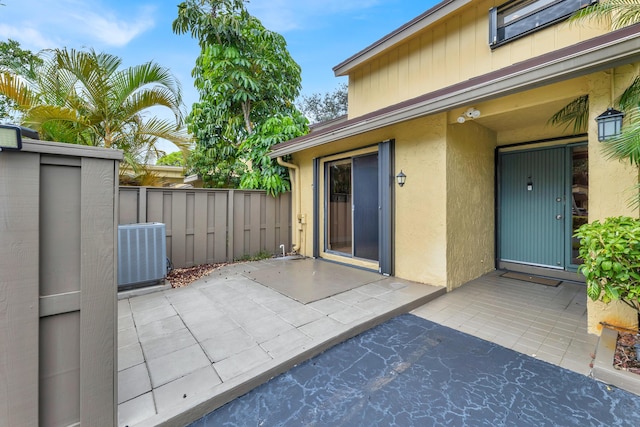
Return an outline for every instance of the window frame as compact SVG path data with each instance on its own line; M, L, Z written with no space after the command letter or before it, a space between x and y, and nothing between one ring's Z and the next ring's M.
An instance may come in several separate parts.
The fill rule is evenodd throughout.
M598 0L556 0L551 2L543 0L532 1L530 0L512 0L497 7L494 7L489 10L489 44L492 50L505 44L566 20L578 10L582 8L598 2ZM501 17L507 16L515 13L520 9L524 10L531 9L518 19L513 19L506 24L500 25ZM524 24L524 29L517 30L511 35L507 36L504 30L515 24ZM545 17L544 22L540 23L535 22L536 18L540 18L545 13L549 15ZM571 6L571 11L567 12L561 6ZM539 7L530 8L536 3L540 3Z

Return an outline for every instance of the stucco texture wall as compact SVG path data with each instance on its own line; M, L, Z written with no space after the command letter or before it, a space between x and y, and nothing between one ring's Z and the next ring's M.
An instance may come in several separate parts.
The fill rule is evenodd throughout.
M340 152L345 158L367 147L388 139L395 139L395 174L402 169L407 176L407 182L401 189L395 184L395 275L409 280L443 286L447 286L446 229L447 225L446 212L446 113L410 121L303 151L294 155L292 162L300 166L302 212L306 217L306 224L302 225L302 243L300 253L306 256L313 256L312 227L314 214L318 214L320 221L320 252L323 257L333 259L330 254L322 254L323 242L323 188L320 182L320 212L313 213L313 159L320 157L330 158ZM367 263L342 257L341 261L367 267Z
M447 182L446 186L447 204L447 288L451 290L494 269L495 202L494 193L494 151L497 137L494 132L473 122L449 125L447 136Z
M406 184L401 188L396 187L395 236L395 268L396 276L424 283L440 286L446 286L446 247L447 243L446 178L446 114L441 114L413 121L398 129L395 151L396 173L402 170L407 175Z
M631 208L628 202L634 193L633 188L638 182L638 169L631 166L628 161L621 161L608 159L603 152L602 145L597 139L597 125L594 118L613 105L613 101L629 84L637 72L637 65L631 65L595 74L590 76L591 89L589 100L590 119L589 124L589 222L596 220L603 220L608 217L626 215L633 217L638 217L638 209ZM588 298L588 327L590 333L600 333L602 327L600 321L620 326L636 328L638 323L637 312L620 302L607 304L592 301Z

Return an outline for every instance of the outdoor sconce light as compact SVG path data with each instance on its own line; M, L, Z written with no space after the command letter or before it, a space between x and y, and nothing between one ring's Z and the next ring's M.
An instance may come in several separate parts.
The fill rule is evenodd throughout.
M399 174L396 177L398 185L402 188L406 181L406 176L403 172L402 169Z
M598 124L598 141L604 141L621 134L621 130L624 113L609 107L606 111L595 118Z
M533 185L531 177L528 177L527 186L527 191L532 191L533 189Z
M19 127L10 125L0 125L0 151L9 150L21 150L22 146L21 130Z

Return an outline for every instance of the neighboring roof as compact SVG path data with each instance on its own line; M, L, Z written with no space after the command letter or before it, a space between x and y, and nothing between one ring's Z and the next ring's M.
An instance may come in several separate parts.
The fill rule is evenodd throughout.
M625 64L640 61L640 23L551 52L506 67L420 96L337 124L277 145L272 147L271 157L283 156L302 150L385 127L396 123L450 110L477 102L498 98L510 94L589 74L595 72Z
M374 43L366 48L337 65L333 69L336 76L343 76L348 74L350 70L375 56L400 43L448 15L454 12L472 1L473 0L445 0L425 12Z
M338 117L320 122L314 123L309 125L309 132L316 132L328 127L336 125L336 124L344 122L348 120L348 116L346 114Z

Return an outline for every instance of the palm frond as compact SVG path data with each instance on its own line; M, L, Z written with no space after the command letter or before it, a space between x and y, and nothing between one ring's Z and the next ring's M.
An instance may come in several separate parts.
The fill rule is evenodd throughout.
M570 22L577 22L587 20L600 21L611 21L612 30L618 29L640 22L640 3L636 0L608 0L599 2L581 9L570 18Z
M178 126L182 125L184 120L184 116L179 104L176 103L176 99L170 91L159 87L153 88L144 88L131 95L121 106L123 112L126 112L127 115L135 115L140 113L149 108L159 106L165 107L170 109L174 115Z
M589 102L588 95L582 95L572 101L556 113L548 120L548 124L555 125L565 125L565 130L572 126L574 134L584 133L587 129L589 113Z
M640 76L636 76L633 82L629 86L622 94L620 97L619 103L622 109L626 110L640 107Z
M25 111L38 102L38 95L32 91L23 80L16 76L5 72L6 73L0 73L0 93L15 103L16 107L21 111Z
M150 85L154 88L160 87L168 91L174 99L174 103L178 106L182 105L181 85L170 72L170 70L157 64L149 62L144 64L128 68L113 75L114 92L120 95L119 101L122 102L137 91L146 86Z

